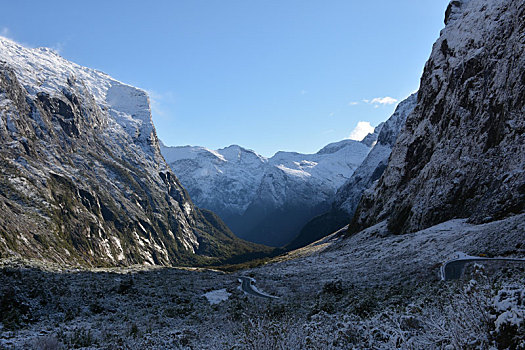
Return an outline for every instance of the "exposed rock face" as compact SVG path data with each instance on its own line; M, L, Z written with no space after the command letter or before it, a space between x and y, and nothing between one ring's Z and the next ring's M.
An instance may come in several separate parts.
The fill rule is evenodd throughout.
M210 213L203 213L195 207L161 155L150 112L148 97L144 91L121 83L100 72L79 66L67 61L48 49L28 49L6 39L0 38L0 213L0 256L18 255L62 262L72 262L93 265L165 264L211 262L212 258L199 258L198 255L229 258L237 247L240 253L248 253L253 247L239 240ZM232 243L225 252L222 245Z
M297 235L301 227L313 217L327 210L337 190L352 174L368 153L377 135L370 134L363 142L347 140L329 144L315 154L303 154L291 152L279 152L270 158L263 157L250 150L234 145L215 151L200 147L161 147L162 153L173 170L198 206L212 210L221 216L239 237L255 242L276 246L284 245Z
M417 106L406 122L406 126L399 136L386 170L374 190L364 196L350 226L350 231L357 231L387 218L390 232L399 233L416 231L453 218L468 218L474 223L486 222L524 211L525 205L525 5L524 1L502 0L490 1L451 1L445 17L446 26L434 46L421 80Z
M413 94L398 104L392 116L385 122L377 126L374 132L379 134L376 137L377 140L371 151L345 184L339 188L329 211L309 221L301 230L299 234L286 248L295 249L306 245L334 232L347 224L351 219L362 196L365 191L373 186L374 182L380 178L387 165L389 157L398 135L401 129L404 125L407 117L413 110L417 101L417 95Z

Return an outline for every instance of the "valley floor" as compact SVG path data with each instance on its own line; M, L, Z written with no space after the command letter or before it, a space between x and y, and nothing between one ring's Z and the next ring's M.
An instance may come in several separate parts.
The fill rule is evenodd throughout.
M66 269L31 261L3 260L0 270L0 348L11 349L99 348L106 349L180 348L197 349L274 349L423 348L452 349L525 348L525 265L504 263L468 266L465 276L459 281L441 282L438 275L440 264L458 250L473 255L525 257L525 215L521 214L501 221L472 226L463 220L452 220L419 232L400 236L386 236L382 223L344 240L333 236L291 253L263 266L230 274L209 270L142 267L84 270ZM260 290L281 298L266 299L244 294L239 287L239 276L254 277Z

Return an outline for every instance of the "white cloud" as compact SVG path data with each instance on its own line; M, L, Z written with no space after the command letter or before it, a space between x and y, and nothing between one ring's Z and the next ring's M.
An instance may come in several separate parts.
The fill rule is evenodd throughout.
M347 104L350 106L358 105L360 103L356 101L352 101Z
M369 101L370 100L363 100L364 102L377 105L377 104L388 105L396 103L398 100L394 98L386 96L387 97L376 97Z
M353 140L360 141L370 133L373 133L375 128L371 126L370 122L364 121L359 121L353 131L350 133L349 138Z

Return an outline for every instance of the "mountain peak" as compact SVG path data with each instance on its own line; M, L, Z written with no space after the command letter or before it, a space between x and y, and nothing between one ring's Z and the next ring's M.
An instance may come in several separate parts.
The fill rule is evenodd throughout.
M331 143L325 146L316 153L317 154L326 154L338 152L340 150L346 147L359 147L356 145L365 145L369 147L371 147L362 141L358 141L349 139L345 139L340 141ZM367 135L371 135L373 134L369 134Z
M250 150L237 145L233 145L214 151L224 157L225 162L218 162L204 154L203 149L198 147L172 148L162 148L163 155L189 192L192 198L199 206L217 212L235 232L242 237L256 242L274 245L286 244L303 224L327 205L340 185L344 183L371 149L359 141L345 140L324 147L322 151L312 154L279 151L272 157L267 159Z

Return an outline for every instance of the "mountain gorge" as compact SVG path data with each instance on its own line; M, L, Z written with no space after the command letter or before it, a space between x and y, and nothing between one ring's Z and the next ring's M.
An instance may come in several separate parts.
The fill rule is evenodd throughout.
M314 155L280 152L270 159L236 145L214 151L201 147L166 147L156 138L146 92L121 83L100 72L72 64L47 49L27 49L0 37L0 284L0 349L335 349L524 349L525 341L525 3L521 0L452 0L445 13L445 26L433 47L422 76L418 92L401 101L392 116L361 142L346 140L326 146ZM192 201L208 209L212 207L235 227L235 219L253 220L268 239L282 239L285 225L295 220L295 211L322 213L307 223L285 252L239 240L213 212L198 208ZM241 266L222 266L232 273L186 266L230 263L271 253L283 254Z
M166 160L198 206L214 211L225 221L235 234L244 239L273 246L283 246L298 234L300 228L313 217L327 210L339 187L345 183L366 156L378 135L374 133L367 136L363 141L345 140L327 145L315 154L303 154L292 152L277 152L272 158L266 158L250 150L234 145L216 151L194 146L170 147L161 146L161 151Z
M32 257L52 261L93 265L159 264L163 265L207 263L266 249L237 239L213 213L196 208L162 157L151 117L148 97L144 91L117 81L103 73L71 63L47 48L27 49L5 38L0 38L0 159L1 163L0 204L0 255Z

